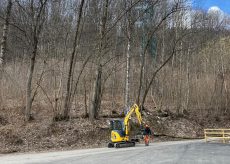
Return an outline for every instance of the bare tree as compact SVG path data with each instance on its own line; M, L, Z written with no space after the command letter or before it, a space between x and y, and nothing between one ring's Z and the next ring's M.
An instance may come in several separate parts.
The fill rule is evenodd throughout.
M1 66L4 62L5 55L6 51L6 47L7 37L9 25L9 21L11 14L12 4L12 0L8 0L8 3L5 16L5 20L3 28L3 35L1 43L0 56L0 64Z
M91 106L90 107L89 116L91 120L95 119L98 115L98 112L100 108L101 102L101 79L102 69L101 60L103 55L103 51L105 46L106 36L105 38L106 32L106 26L108 14L108 10L109 0L103 0L103 12L101 20L100 31L100 36L98 52L97 59L96 78L94 82L94 83Z
M154 27L149 30L147 36L148 40L147 38L146 45L144 47L143 53L141 57L141 61L140 76L139 82L138 93L137 100L136 100L139 105L141 97L141 92L143 88L143 78L145 63L145 59L148 48L150 45L151 41L153 37L159 29L164 22L174 13L180 10L179 5L182 2L178 2L174 4L173 5L173 6L169 8L169 10L162 15L161 16L159 20L155 23ZM140 105L142 108L143 106L143 102L145 101L146 95L146 89L145 92L143 96L142 101ZM151 89L150 88L150 86L146 88L148 88L147 90ZM154 5L158 4L158 1L154 4ZM155 76L153 73L153 77ZM151 82L150 82L151 84L153 83ZM165 65L164 63L163 65ZM158 72L157 70L156 72Z
M4 86L3 81L4 65L5 61L4 60L6 52L6 50L7 44L6 46L7 41L9 25L9 22L11 14L12 4L12 0L8 0L8 4L6 10L4 23L3 28L3 33L1 42L0 57L0 89L1 93L0 97L0 101L3 102L3 96L4 98L3 91L1 90ZM0 107L2 107L3 103L2 104L1 102Z
M79 8L77 24L74 40L72 54L71 52L71 57L69 65L69 70L67 80L66 97L65 95L64 110L63 117L64 119L68 119L69 118L69 114L71 103L71 91L72 93L71 85L74 67L74 63L76 59L76 51L79 37L80 29L81 19L82 21L83 8L85 1L86 0L81 0L81 2Z
M38 5L36 8L34 0L31 0L30 3L30 12L31 16L32 24L31 38L32 54L30 58L30 63L28 77L27 81L26 94L26 103L25 120L29 121L31 118L31 110L33 101L32 96L32 83L34 70L38 48L39 39L43 26L45 19L45 10L47 3L48 0L43 0L39 1Z

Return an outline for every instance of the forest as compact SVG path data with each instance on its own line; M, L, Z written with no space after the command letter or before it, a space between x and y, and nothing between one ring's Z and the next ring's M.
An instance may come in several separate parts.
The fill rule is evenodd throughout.
M88 119L92 121L115 114L121 114L134 103L138 104L142 110L155 111L169 111L178 116L190 114L204 118L225 116L230 120L230 70L229 66L230 60L229 50L230 46L230 16L218 10L205 11L193 4L197 1L185 0L0 0L0 37L1 41L0 60L0 129L9 124L18 124L18 120L24 124L33 121L41 124L44 120L59 121L70 121L76 118Z

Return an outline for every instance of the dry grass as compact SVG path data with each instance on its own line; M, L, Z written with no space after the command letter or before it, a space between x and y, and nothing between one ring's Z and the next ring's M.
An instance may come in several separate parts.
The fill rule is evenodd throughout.
M5 125L0 125L0 132L1 146L0 152L3 153L31 151L57 150L70 149L105 146L108 141L108 126L106 120L96 120L93 124L87 119L82 119L80 118L76 119L72 119L69 121L53 122L49 117L45 117L45 110L40 110L44 117L40 118L38 117L34 120L28 123L24 123L23 119L19 116L16 115L18 109L11 109L15 110L14 121L5 115L3 119L10 119Z

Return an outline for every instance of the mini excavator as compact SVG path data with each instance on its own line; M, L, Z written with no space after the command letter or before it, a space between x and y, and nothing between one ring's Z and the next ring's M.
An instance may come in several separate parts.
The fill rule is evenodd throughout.
M125 118L123 119L118 119L112 120L110 121L111 135L111 141L108 145L109 148L115 147L116 148L127 147L131 147L135 146L135 142L139 142L139 138L130 138L130 123L131 115L135 112L138 122L140 126L140 130L142 127L142 119L141 114L139 110L139 106L136 104L134 104L129 110L125 116Z

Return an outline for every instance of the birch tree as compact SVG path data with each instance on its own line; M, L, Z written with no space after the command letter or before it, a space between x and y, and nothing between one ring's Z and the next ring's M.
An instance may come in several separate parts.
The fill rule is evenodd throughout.
M0 98L0 102L2 102L3 102L3 96L4 98L3 91L1 89L4 88L3 80L2 77L3 79L4 69L4 65L5 61L4 60L6 52L7 45L7 41L9 25L10 18L11 14L12 4L12 0L8 0L8 4L6 10L4 23L3 28L3 33L1 42L0 55L0 88L1 93ZM0 105L0 107L4 104L2 103Z
M129 10L127 13L126 19L127 21L126 29L127 31L127 42L126 63L126 76L125 80L126 78L125 85L125 107L127 108L129 104L130 94L130 63L131 47L131 39L132 27L132 23L133 23L131 19L131 14L132 16L131 11L133 10ZM132 5L132 0L128 0L130 1L127 1L127 5L129 9Z
M3 27L3 32L1 44L0 55L0 64L1 66L4 62L4 60L6 52L6 48L7 38L9 26L9 22L11 14L12 5L12 3L13 5L12 0L8 0L8 3L5 16L5 21Z

